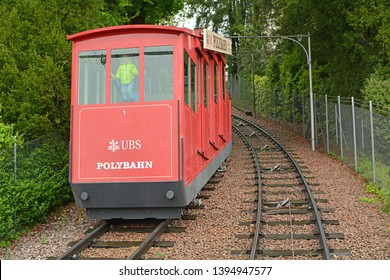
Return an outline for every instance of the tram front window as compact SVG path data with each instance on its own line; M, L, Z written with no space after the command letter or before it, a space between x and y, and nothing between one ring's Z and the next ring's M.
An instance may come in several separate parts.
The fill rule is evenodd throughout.
M144 85L145 101L152 101L173 100L173 46L158 46L156 47L145 47L144 51L145 61L144 81Z
M78 78L78 105L89 104L101 104L105 103L106 83L106 51L100 50L94 51L84 51L79 53Z
M139 77L140 73L139 66L139 48L127 48L125 49L118 49L112 50L111 55L111 96L110 101L111 103L132 102L139 102Z

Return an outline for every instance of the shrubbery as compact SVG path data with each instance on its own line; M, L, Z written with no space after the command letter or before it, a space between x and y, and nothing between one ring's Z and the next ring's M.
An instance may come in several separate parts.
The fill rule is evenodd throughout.
M12 146L8 134L7 141L2 141L3 143L8 142L7 147L3 147L2 152L7 151L0 162L0 196L0 246L7 246L9 242L17 237L24 231L30 228L37 222L43 222L52 210L70 200L72 196L68 182L68 150L67 143L63 141L59 141L56 137L45 138L31 148L26 143L23 148L19 144L16 177L14 172ZM8 132L13 131L6 128Z

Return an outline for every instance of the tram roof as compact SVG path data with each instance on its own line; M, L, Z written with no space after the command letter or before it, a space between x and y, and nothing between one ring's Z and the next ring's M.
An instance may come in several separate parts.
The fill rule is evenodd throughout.
M187 28L181 27L166 26L154 25L143 24L135 25L129 25L115 26L93 29L66 36L69 41L79 41L94 38L115 35L134 33L160 33L165 34L169 33L174 34L186 33L192 36L203 37L202 30L192 30Z
M204 39L204 48L206 49L231 55L231 40L206 29L199 29L193 30L183 27L166 26L156 25L141 24L139 25L130 25L114 26L94 29L81 32L67 36L67 39L74 42L77 42L90 39L99 38L117 35L126 34L135 34L140 33L145 34L149 33L172 34L188 34L188 35Z

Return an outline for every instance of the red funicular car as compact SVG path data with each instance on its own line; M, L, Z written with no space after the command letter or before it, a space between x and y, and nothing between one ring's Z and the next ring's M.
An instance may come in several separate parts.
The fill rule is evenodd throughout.
M188 205L231 152L231 103L226 89L225 70L226 61L223 53L231 53L230 41L207 30L191 30L184 28L148 25L128 25L91 30L68 36L73 43L71 99L71 148L70 181L77 205L86 209L90 218L109 219L180 218L184 206Z

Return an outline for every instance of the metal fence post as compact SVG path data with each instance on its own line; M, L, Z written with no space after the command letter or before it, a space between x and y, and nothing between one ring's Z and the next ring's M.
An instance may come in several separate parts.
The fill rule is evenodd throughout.
M340 155L342 159L343 157L343 142L342 144L343 138L342 126L341 111L341 103L340 96L338 96L338 112L339 124L339 128L340 144Z
M315 132L314 147L317 148L318 146L318 115L317 111L318 111L316 99L316 95L314 93L313 98L313 108L312 108L314 112L314 123L313 127Z
M375 153L374 136L373 118L372 101L369 101L370 117L371 136L372 148L372 155L373 173L373 181L376 182L376 175L375 158Z
M241 102L241 95L242 97L241 90L241 81L239 76L237 76L237 81L236 79L237 85L237 89L238 91L237 96L238 94L238 98Z
M329 154L329 125L328 121L329 123L328 114L328 102L327 95L325 95L325 111L326 123L325 121L326 127L326 146L327 154Z
M364 125L363 116L361 119L361 124L362 138L362 145L363 151L365 147L365 143L364 130Z
M295 130L295 92L296 91L292 90L292 119L294 128Z
M304 139L306 137L305 132L305 106L304 91L302 91L302 123L303 135Z
M274 89L274 98L273 103L274 111L273 115L275 119L276 117L276 86Z
M336 144L339 145L338 140L339 140L338 131L339 131L338 126L338 119L337 106L335 103L334 107L335 117L335 124L336 140Z
M14 136L14 146L13 144L14 148L13 146L14 150L14 179L16 182L17 178L17 151L16 136Z
M354 152L354 156L355 170L357 173L358 169L357 156L357 151L356 130L355 115L354 98L355 97L351 97L352 113L352 118L353 132L353 136Z

